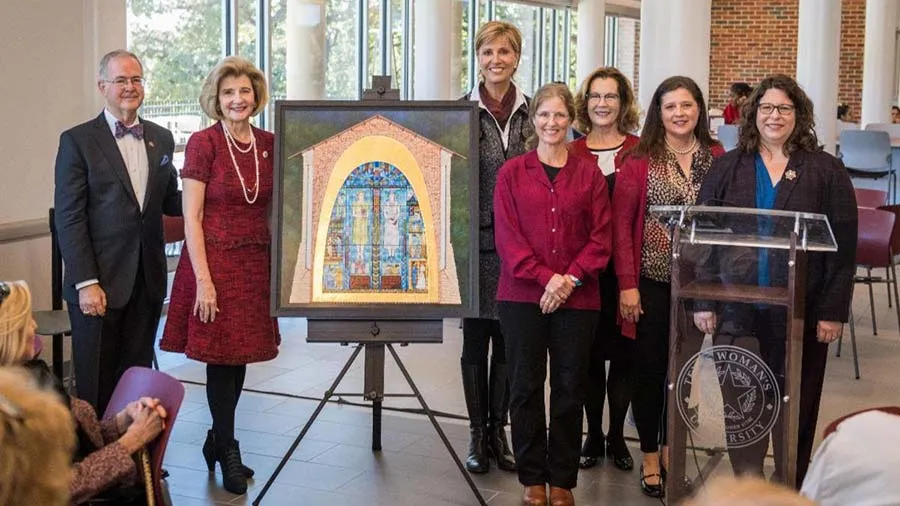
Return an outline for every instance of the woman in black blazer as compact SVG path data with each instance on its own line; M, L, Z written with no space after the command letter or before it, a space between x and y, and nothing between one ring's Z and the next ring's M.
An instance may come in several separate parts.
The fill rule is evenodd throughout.
M828 345L840 336L843 322L847 321L852 294L857 233L857 208L851 181L841 161L821 149L814 128L813 104L794 79L784 75L776 75L764 79L745 103L742 112L743 123L737 148L716 160L703 183L698 202L726 203L741 207L821 213L828 217L839 250L833 253L810 252L807 257L805 326L804 331L797 462L797 487L802 483L811 455L824 378ZM722 324L717 327L716 312L699 310L693 318L700 331L716 334L717 344L727 333L733 338L751 336L758 339L761 352L781 383L783 379L786 312L784 307L729 304L719 314ZM753 446L730 452L735 472L762 474L762 462L769 442L767 437ZM769 250L766 258L770 269L759 269L753 258L753 268L744 271L774 286L785 286L784 271L775 266L787 264L784 250ZM738 275L723 265L723 276ZM781 472L781 463L776 460L776 474ZM776 449L782 443L775 438Z

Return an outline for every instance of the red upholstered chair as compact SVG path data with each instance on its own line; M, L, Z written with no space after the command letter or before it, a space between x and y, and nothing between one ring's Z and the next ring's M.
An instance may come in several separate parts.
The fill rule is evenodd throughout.
M887 283L889 289L893 288L893 297L899 301L895 265L891 248L891 241L895 223L895 214L885 210L866 208L859 208L859 222L856 261L856 265L867 268L867 276L855 276L854 285L860 283L868 285L870 306L873 328L873 334L877 335L875 316L873 288L873 283ZM860 378L855 332L855 326L852 311L852 298L851 301L851 312L849 320L850 326L851 340L856 378ZM872 268L886 268L888 275L884 278L872 275ZM900 304L896 304L898 324L900 326ZM840 356L841 338L838 342L837 356Z
M879 208L887 203L888 192L882 190L861 188L855 188L855 194L858 207L873 208Z
M166 504L164 497L161 481L162 465L167 444L185 394L185 388L179 381L165 373L144 367L131 367L123 375L117 384L103 418L113 417L130 403L142 397L149 397L158 398L167 413L166 426L157 438L149 446L151 473L156 504Z

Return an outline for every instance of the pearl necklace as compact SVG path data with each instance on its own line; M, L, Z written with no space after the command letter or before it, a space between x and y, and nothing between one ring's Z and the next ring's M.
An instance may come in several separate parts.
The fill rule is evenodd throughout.
M240 148L224 123L221 124L226 138L226 142L233 165L241 184L245 201L249 204L253 204L257 199L259 191L259 161L256 140L251 127L250 134L251 135L250 146L244 150ZM245 182L245 180L240 170L233 151L232 146L242 153L248 153L252 148L255 163L256 181L252 188L248 192ZM253 192L252 200L249 196L250 192Z
M691 153L697 146L698 140L694 135L692 142L688 148L684 150L679 150L673 147L669 142L667 138L664 141L667 148L674 153L678 155L683 155Z

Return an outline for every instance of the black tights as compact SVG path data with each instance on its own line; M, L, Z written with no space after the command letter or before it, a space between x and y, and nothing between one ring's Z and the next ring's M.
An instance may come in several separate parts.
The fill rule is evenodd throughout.
M235 412L243 387L246 374L246 365L223 365L207 364L207 385L206 389L208 402L213 422L213 431L216 437L216 441L224 443L234 440Z
M499 320L484 318L464 318L463 323L463 335L462 362L469 365L488 365L489 346L492 354L491 359L493 363L506 364L505 342L501 330Z

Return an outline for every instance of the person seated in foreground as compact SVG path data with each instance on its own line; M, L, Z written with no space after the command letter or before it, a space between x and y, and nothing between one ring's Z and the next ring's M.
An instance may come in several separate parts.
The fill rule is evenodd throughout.
M900 407L883 407L856 412L838 419L826 428L823 441L818 447L801 488L801 493L823 506L853 505L858 506L891 506L900 504L900 454L897 450L895 442L900 440Z
M761 478L751 476L737 477L727 476L713 479L693 497L681 503L681 506L815 506L814 502L800 495L795 491L784 486L772 483ZM849 505L854 503L844 503Z
M68 409L75 424L71 434L76 440L73 463L71 467L70 500L72 504L82 504L101 494L115 497L115 504L128 504L133 498L142 499L143 487L138 487L140 475L133 456L155 438L164 428L166 412L157 399L142 398L135 401L111 418L100 421L96 412L87 402L68 396L61 383L52 373L44 362L33 358L36 324L32 316L31 293L25 281L0 282L0 368L22 366L29 372L38 386L56 391L61 406ZM67 448L65 439L59 439L60 448ZM40 501L29 504L45 504Z
M69 487L72 475L70 465L75 445L74 426L71 418L54 393L40 390L27 372L16 368L0 368L0 504L7 506L63 506L69 503Z

